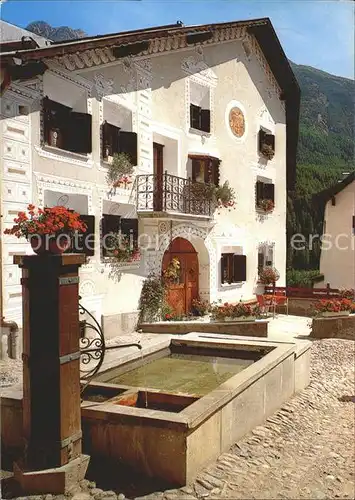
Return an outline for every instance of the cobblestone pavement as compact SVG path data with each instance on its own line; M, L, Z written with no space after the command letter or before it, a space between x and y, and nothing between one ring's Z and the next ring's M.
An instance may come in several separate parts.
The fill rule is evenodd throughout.
M354 419L355 415L354 359L354 342L342 340L324 340L312 342L311 383L308 388L288 402L263 425L256 428L227 452L221 455L217 462L206 468L198 477L194 483L184 488L153 493L139 498L153 500L192 500L197 498L226 499L355 499L354 475L355 471L354 455L355 439ZM95 485L86 481L82 486L82 491L73 496L73 500L85 500L106 498L110 500L122 499L124 495L118 495L119 490L106 492L94 487ZM35 500L63 499L66 497L26 497Z

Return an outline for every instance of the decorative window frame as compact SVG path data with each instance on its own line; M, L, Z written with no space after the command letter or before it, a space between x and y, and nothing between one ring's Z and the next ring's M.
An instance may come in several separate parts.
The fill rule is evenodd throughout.
M43 101L44 93L43 80L42 83L41 89L40 118L40 145L34 148L40 157L46 158L50 160L62 162L84 167L91 168L93 167L93 156L92 152L85 155L64 150L54 147L46 145L44 139L44 124ZM83 88L86 93L87 110L87 114L92 115L92 92L93 83L77 75L73 76L73 73L64 69L51 61L48 61L48 73L53 75L57 78L67 81L79 87Z
M59 191L68 194L81 194L87 196L88 200L88 215L95 215L93 207L93 190L91 185L75 181L71 179L58 177L49 175L44 175L34 172L37 189L38 203L39 207L44 205L44 190L55 191ZM93 271L95 267L92 261L96 258L96 254L92 257L90 257L90 263L83 266L82 269L88 272Z
M104 121L104 106L103 101L104 99L109 102L125 108L132 112L132 132L136 132L138 135L138 118L137 105L129 100L122 98L119 94L111 95L106 95L103 93L98 93L99 101L99 115L100 137L99 164L99 170L107 172L109 163L103 161L102 154L103 148L103 144L102 125Z
M185 124L186 132L191 136L200 135L206 137L210 137L214 135L214 90L217 85L218 81L217 75L213 71L204 61L197 59L202 56L197 53L197 57L190 56L182 61L181 67L182 71L185 75L185 112L186 120ZM190 127L190 99L191 95L190 86L190 81L209 88L210 102L210 132L196 131Z
M236 100L231 100L228 104L226 108L225 115L225 124L228 131L229 136L236 142L239 143L244 143L247 137L248 133L248 120L246 110L244 106L240 101ZM245 128L243 136L239 137L236 136L232 131L230 127L229 119L229 115L231 111L233 108L239 108L242 112L244 116L244 120Z

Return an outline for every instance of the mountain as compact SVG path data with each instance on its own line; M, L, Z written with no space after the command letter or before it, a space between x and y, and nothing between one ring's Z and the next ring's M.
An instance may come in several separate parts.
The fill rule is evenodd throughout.
M355 81L330 74L312 67L290 63L301 88L300 134L299 138L297 164L297 176L295 192L289 193L288 202L288 234L289 240L295 233L301 233L308 239L311 234L322 234L323 228L324 205L316 194L343 178L343 173L354 170L354 120L353 116ZM320 247L316 244L311 248L307 248L302 251L293 251L289 244L288 267L298 269L319 268Z
M78 39L88 36L85 32L79 29L73 29L67 26L56 27L58 28L53 27L49 24L43 21L36 21L29 24L25 29L29 31L38 35L40 35L52 41L57 42L70 40L74 39Z
M322 189L327 186L332 177L353 169L354 151L354 95L355 85L353 80L332 75L312 67L292 64L293 70L301 88L300 134L298 149L298 188L299 194L307 195ZM321 179L307 187L302 184L303 174L312 167L313 172L319 172Z

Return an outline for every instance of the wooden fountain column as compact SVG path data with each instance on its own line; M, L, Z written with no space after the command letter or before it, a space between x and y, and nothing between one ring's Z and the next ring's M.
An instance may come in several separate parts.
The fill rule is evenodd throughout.
M14 465L15 478L20 484L25 493L65 493L79 481L84 478L90 457L82 455L80 380L79 323L78 301L79 267L86 262L84 254L64 254L62 255L38 255L16 256L13 261L22 268L23 318L23 425L24 453L23 460Z

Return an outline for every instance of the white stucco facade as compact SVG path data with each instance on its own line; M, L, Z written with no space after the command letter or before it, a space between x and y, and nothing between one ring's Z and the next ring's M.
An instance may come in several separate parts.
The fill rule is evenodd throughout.
M320 265L320 271L324 276L324 283L329 283L332 288L338 288L355 289L355 238L353 224L353 218L355 214L355 181L353 181L345 187L328 201L325 208L324 225L324 242L321 254Z
M286 121L285 104L280 98L280 90L253 35L238 34L233 38L206 46L202 45L116 61L107 61L95 66L83 63L81 70L70 57L47 61L49 69L34 80L11 84L3 96L1 114L1 176L3 227L11 227L13 218L31 202L40 206L50 203L66 204L82 213L95 216L96 253L80 271L81 292L84 302L97 318L136 311L144 278L151 272L161 272L162 257L172 238L182 236L190 240L199 254L200 274L200 296L209 300L237 301L250 299L254 296L258 275L258 250L262 244L272 248L273 264L280 272L279 286L285 285L286 251ZM100 126L105 119L117 120L117 126L128 127L138 134L138 157L136 174L153 174L153 141L164 145L164 170L183 178L191 176L189 154L209 155L220 159L220 184L228 180L236 195L236 207L232 210L223 209L210 220L194 216L139 217L139 235L150 235L150 246L143 251L140 263L123 266L118 280L109 279L109 269L100 256L100 221L104 211L117 209L121 215L136 213L135 196L129 189L119 189L112 198L105 180L107 169L101 158ZM92 116L92 152L86 156L43 145L43 125L42 100L44 96ZM20 270L11 263L15 254L32 252L26 241L3 235L3 289L5 318L21 322L21 299ZM245 254L247 261L247 281L227 285L221 284L220 255L227 251ZM211 133L196 132L190 129L190 95L199 100L198 89L211 112ZM255 208L255 184L258 179L275 185L275 209L269 214L262 214ZM275 157L270 161L260 156L258 149L258 133L261 126L275 136ZM238 139L229 128L229 110L236 105L244 112L245 133ZM245 51L245 39L250 50Z

